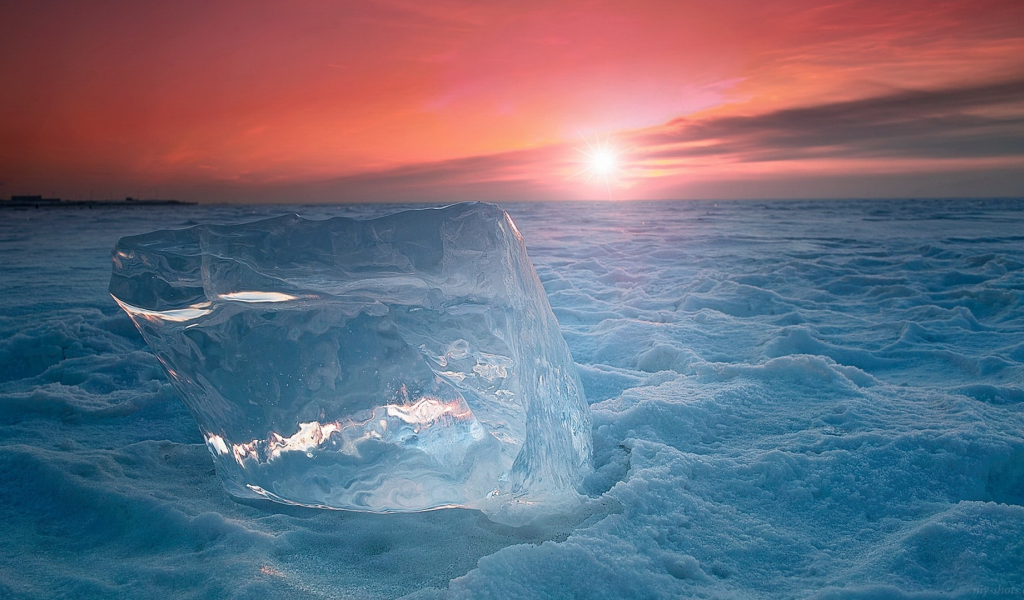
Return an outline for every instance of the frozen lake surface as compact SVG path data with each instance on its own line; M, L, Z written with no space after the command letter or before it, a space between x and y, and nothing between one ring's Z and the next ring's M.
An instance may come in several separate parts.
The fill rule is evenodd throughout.
M132 325L107 293L111 249L119 236L202 223L234 223L293 212L306 217L377 216L405 206L209 206L0 211L0 597L364 598L439 597L987 598L1024 596L1024 201L913 201L503 204L518 224L579 370L594 417L595 472L586 480L587 508L563 520L519 529L498 525L470 509L378 515L235 503L223 490L198 428Z

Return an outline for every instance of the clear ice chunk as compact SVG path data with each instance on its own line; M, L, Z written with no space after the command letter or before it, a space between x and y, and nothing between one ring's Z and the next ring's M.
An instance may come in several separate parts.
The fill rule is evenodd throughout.
M414 511L456 506L479 508L497 520L513 522L543 506L564 506L591 465L590 415L575 367L519 233L509 215L494 205L470 202L437 209L411 210L372 220L337 218L315 221L292 215L235 226L204 225L121 238L114 249L110 293L135 323L197 421L229 493L241 497L260 497L298 505L379 512Z

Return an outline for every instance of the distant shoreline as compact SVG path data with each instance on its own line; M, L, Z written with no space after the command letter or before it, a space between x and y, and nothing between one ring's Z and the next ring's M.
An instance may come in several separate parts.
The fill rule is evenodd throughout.
M41 208L84 208L91 209L95 207L104 208L143 207L158 206L173 206L196 205L196 202L156 199L137 199L129 196L122 200L65 200L57 198L45 198L41 196L14 196L7 200L0 199L0 209L4 208L16 210L37 210Z

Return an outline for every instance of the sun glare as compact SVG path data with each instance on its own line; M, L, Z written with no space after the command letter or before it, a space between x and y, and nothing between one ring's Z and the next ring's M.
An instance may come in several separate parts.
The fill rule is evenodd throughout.
M626 174L618 165L618 157L629 149L618 150L610 143L610 137L606 137L603 141L598 136L592 144L586 137L580 134L586 145L587 149L576 148L584 157L582 161L583 167L571 176L570 179L585 173L587 174L586 183L593 181L598 184L603 186L607 191L609 199L611 199L611 180L618 181L617 174Z
M613 171L615 168L615 156L609 152L605 151L606 152L600 152L594 155L592 161L592 165L594 170L600 173L607 173Z

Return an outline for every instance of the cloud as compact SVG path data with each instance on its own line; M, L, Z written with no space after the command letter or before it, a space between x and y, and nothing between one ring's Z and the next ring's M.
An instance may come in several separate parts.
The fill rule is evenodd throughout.
M519 200L555 200L565 197L559 187L562 182L561 176L550 177L551 166L564 158L572 150L553 145L523 150L406 165L310 181L237 182L197 183L178 192L181 196L219 201L272 202L449 202L465 200L510 201Z
M632 147L622 156L624 173L610 195L615 198L836 197L877 196L1024 196L1024 77L979 84L924 90L894 90L870 97L743 115L715 112L674 119L660 126L612 133L611 139L619 148ZM605 187L585 184L586 177L569 177L580 169L580 154L566 143L436 161L428 161L316 180L199 180L161 185L162 195L211 201L377 202L486 200L497 201L607 198Z
M1024 156L1024 78L972 86L934 90L905 90L857 100L781 110L758 115L718 117L704 120L685 118L628 136L640 148L635 154L640 162L707 157L727 158L732 162L757 162L801 159L894 157L935 159Z
M1024 78L935 90L901 90L862 99L786 109L755 115L679 118L657 127L612 135L622 146L635 146L626 156L626 173L616 195L622 197L656 197L757 195L750 181L771 182L772 195L856 196L885 194L944 195L950 190L969 195L1024 193L1024 179L1014 176L1024 172ZM602 197L603 192L564 175L577 155L565 144L407 166L328 180L313 186L324 194L328 189L347 199L544 199Z

